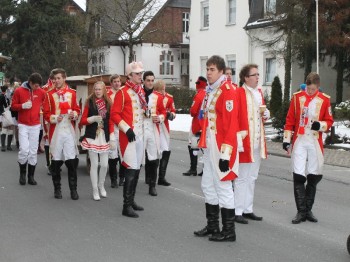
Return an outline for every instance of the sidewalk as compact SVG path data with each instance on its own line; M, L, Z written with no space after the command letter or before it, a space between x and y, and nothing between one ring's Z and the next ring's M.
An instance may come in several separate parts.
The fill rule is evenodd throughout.
M346 167L350 168L350 151L346 151L341 149L335 149L325 148L324 151L325 164L330 165L337 166ZM273 155L284 157L289 157L286 153L282 148L282 144L277 142L267 141L267 148L268 154ZM180 140L187 141L188 139L188 134L187 132L177 131L171 131L171 138L175 140Z

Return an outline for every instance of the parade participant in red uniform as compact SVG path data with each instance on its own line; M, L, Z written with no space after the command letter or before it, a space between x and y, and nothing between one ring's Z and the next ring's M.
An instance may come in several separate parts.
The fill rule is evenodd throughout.
M20 169L20 177L19 182L22 186L26 184L26 175L27 163L28 165L28 184L35 185L38 183L34 180L34 174L37 161L37 148L40 129L40 112L45 96L45 92L40 87L42 83L42 79L41 75L37 73L33 73L28 79L28 81L23 83L22 86L16 89L12 99L11 109L18 112L19 143L20 146L18 156L18 161Z
M146 153L145 174L146 180L149 184L149 194L152 196L157 196L156 188L157 176L159 163L159 159L161 154L160 145L160 136L159 123L163 123L166 116L166 113L163 102L163 95L158 92L154 92L153 88L154 80L154 75L152 71L146 71L143 76L144 84L143 89L145 93L146 99L148 105L148 109L145 113L144 124L144 137Z
M284 130L283 149L292 154L293 179L294 183L294 193L297 210L297 214L292 221L294 225L307 220L314 222L318 221L311 211L314 203L316 192L316 187L322 178L323 164L324 163L322 134L330 129L333 124L333 118L331 110L330 97L323 93L319 92L320 82L320 78L317 73L313 72L307 76L306 83L306 90L294 93L290 105L287 116ZM291 151L291 141L293 136L293 147Z
M233 68L227 67L225 69L225 74L227 78L228 81L232 81L231 82L235 89L238 87L233 81L233 75L235 75L235 72Z
M80 113L80 108L76 100L76 91L69 88L65 81L66 77L66 73L64 69L59 68L53 70L55 81L55 88L47 92L43 106L44 120L50 124L49 129L50 150L52 157L51 163L53 172L52 177L54 188L54 197L58 199L62 199L61 186L61 176L60 171L64 159L68 170L68 176L71 199L76 200L80 197L77 192L77 174L78 152L74 127L74 122Z
M185 176L197 176L197 169L198 155L199 149L197 145L201 130L199 117L200 111L201 106L206 93L205 89L207 85L207 80L204 76L199 76L196 82L196 88L197 92L193 98L193 101L190 109L190 113L192 118L192 122L191 127L189 134L189 143L188 148L190 156L190 169L182 174ZM202 176L203 171L198 175Z
M125 180L123 190L124 205L122 215L130 217L139 217L135 210L143 210L143 207L137 205L134 199L142 161L144 157L144 140L143 125L144 113L148 110L144 92L141 85L142 81L143 66L141 62L132 62L126 66L126 71L128 79L124 86L116 93L113 105L111 111L111 119L119 127L119 136L120 150L122 161L122 165L126 166L125 175Z
M117 125L114 125L114 135L116 143L116 144L115 148L111 148L109 154L108 164L109 168L109 173L111 181L111 186L112 188L116 188L118 187L117 180L117 165L119 161L120 163L118 150L119 144L119 131ZM114 101L115 95L120 88L121 86L121 79L119 75L115 74L110 77L110 81L111 87L108 91L108 93L107 93L111 100L111 101L113 105ZM124 178L120 171L120 185L123 185L123 182ZM121 167L122 169L122 164Z
M261 162L261 158L265 159L267 154L266 149L266 142L263 122L267 120L270 116L269 109L267 111L262 92L258 85L259 77L258 66L254 64L248 64L241 69L240 75L240 80L244 83L242 87L236 89L237 95L240 101L239 111L240 131L238 135L239 152L239 176L236 180L234 185L236 222L244 224L249 223L245 218L258 221L262 220L262 217L256 216L253 212L253 207L255 183L257 179Z
M207 226L203 229L193 233L197 236L204 236L212 234L209 240L214 241L235 241L236 239L234 220L234 197L232 187L232 180L236 179L238 172L238 154L237 147L238 113L237 100L232 83L227 81L224 74L225 64L223 58L217 56L213 56L207 60L207 78L209 84L206 89L206 95L202 104L201 111L203 115L202 126L202 132L198 146L204 149L204 167L201 185L205 198L206 208ZM221 207L222 225L222 231L219 230L219 211Z
M170 148L170 129L169 122L175 119L176 115L176 111L173 96L169 94L165 91L166 85L163 80L158 80L154 85L154 91L159 93L163 95L163 101L164 107L166 111L166 116L165 121L159 124L160 136L160 151L162 152L162 156L160 160L159 168L158 185L169 186L171 185L165 178L167 167L171 153Z
M82 117L80 121L80 125L86 125L85 133L81 141L82 148L88 151L91 163L90 174L93 192L93 200L100 200L100 196L106 199L107 195L104 185L108 164L108 156L110 149L115 151L116 145L116 140L114 134L114 123L110 119L110 109L112 104L108 95L105 84L101 81L94 83L93 89L93 93L87 98Z

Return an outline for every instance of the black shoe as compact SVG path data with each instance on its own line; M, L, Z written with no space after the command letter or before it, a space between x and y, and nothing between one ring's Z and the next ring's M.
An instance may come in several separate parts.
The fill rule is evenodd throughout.
M172 184L170 183L165 179L159 179L158 181L158 185L169 186Z
M149 195L153 196L157 196L157 193L155 187L149 187Z
M134 210L131 206L127 206L129 207L123 207L122 215L129 217L138 218L139 216Z
M54 197L57 199L62 199L62 194L60 189L55 189L54 193Z
M241 224L248 224L248 220L247 220L242 216L237 216L236 214L235 219L234 221Z
M12 151L12 147L11 146L7 146L7 148L5 148L9 151Z
M308 211L306 214L306 220L311 221L309 222L314 222L314 223L318 222L318 219L313 215L312 211Z
M302 212L298 212L297 214L292 221L292 224L298 224L302 222L305 222L306 220L306 213Z
M111 188L118 188L118 184L116 179L113 179L111 182Z
M143 207L136 204L136 203L135 201L132 205L132 208L136 211L142 211L145 209Z
M28 184L33 185L37 185L37 182L33 179L35 178L31 176L29 177L28 178Z
M262 221L263 219L263 217L256 216L254 213L243 213L243 217L249 219L257 221Z
M194 235L198 237L204 237L209 235L216 234L220 233L220 232L219 228L213 230L209 230L207 226L206 226L202 229L194 232Z
M120 179L119 182L119 186L124 186L124 179Z
M197 172L198 171L194 170L189 169L189 170L182 174L185 176L193 176L191 175L196 176L197 176Z
M199 174L198 172L198 176L202 176L203 175L203 171L202 170Z
M79 198L79 196L76 190L72 190L71 193L71 199L74 200L78 200Z
M1 151L4 152L6 151L6 147L1 147Z

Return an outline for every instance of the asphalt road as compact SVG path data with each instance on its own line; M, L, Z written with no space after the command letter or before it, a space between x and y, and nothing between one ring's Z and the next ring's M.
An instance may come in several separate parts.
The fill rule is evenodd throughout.
M19 186L18 179L17 151L0 153L0 262L25 261L35 262L48 261L151 261L156 262L189 261L309 261L349 261L350 256L347 252L345 244L350 231L349 219L350 215L350 170L345 168L326 166L323 179L319 185L313 212L319 219L318 223L305 222L299 225L292 225L291 220L296 213L290 171L290 159L272 156L262 164L260 176L256 184L255 213L264 217L262 222L251 222L247 225L236 224L237 241L232 243L213 243L204 238L194 238L193 231L202 228L206 223L203 197L200 187L200 177L185 177L181 174L189 168L189 160L186 141L172 140L173 149L168 168L167 178L173 185L169 187L157 187L158 197L149 197L142 170L136 197L136 202L146 208L137 220L121 216L122 204L122 188L114 189L110 188L110 182L107 178L106 189L109 197L98 202L92 200L91 183L85 167L85 155L80 156L78 184L79 201L70 200L66 168L63 169L62 180L63 200L54 199L51 177L47 177L44 156L40 154L36 174L37 186Z

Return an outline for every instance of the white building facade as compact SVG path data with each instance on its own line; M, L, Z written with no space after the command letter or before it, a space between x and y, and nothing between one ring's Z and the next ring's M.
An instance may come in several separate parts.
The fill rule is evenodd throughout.
M240 70L245 64L252 63L257 64L259 68L260 78L259 84L262 88L265 94L270 94L272 82L275 76L279 76L282 86L284 86L285 71L284 68L284 60L278 51L284 43L279 43L280 46L275 46L274 50L265 48L255 38L268 38L273 39L274 36L270 26L263 27L264 23L271 22L271 19L264 19L266 14L276 13L276 0L193 0L191 4L191 20L189 33L191 45L190 46L190 88L194 88L196 79L201 75L206 77L206 62L209 57L213 55L219 55L225 59L227 66L236 69L235 83L239 83L239 74ZM328 57L325 62L320 64L319 72L321 77L321 85L322 91L330 95L333 102L335 101L335 95L336 71L329 66ZM297 63L293 63L292 68L291 94L299 89L300 84L303 83L304 74L303 69L298 66ZM350 99L350 91L349 84L344 82L343 100ZM264 18L254 19L254 12L257 8L257 4L264 13ZM312 70L316 71L315 63ZM253 2L250 9L249 2Z

